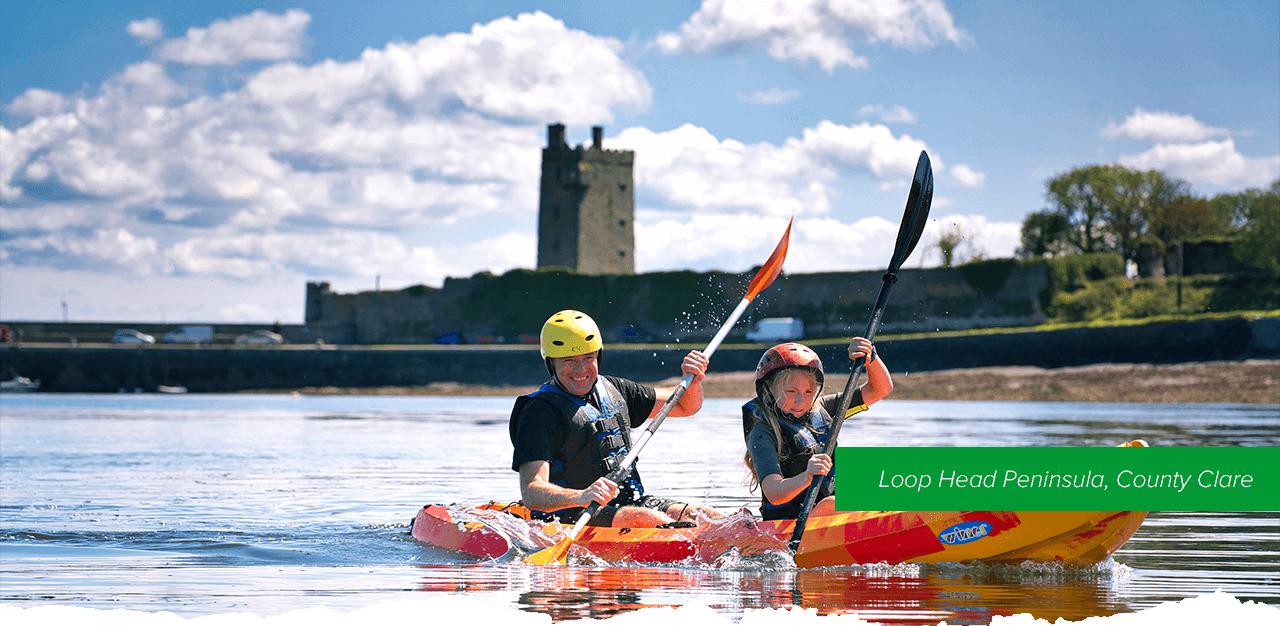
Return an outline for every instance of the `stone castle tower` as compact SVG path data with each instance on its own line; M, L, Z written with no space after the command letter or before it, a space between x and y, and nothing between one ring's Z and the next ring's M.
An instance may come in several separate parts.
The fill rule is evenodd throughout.
M553 124L548 127L548 146L543 150L538 232L538 267L562 266L587 274L633 274L635 270L633 167L635 152L606 150L602 148L603 127L592 127L593 143L589 149L579 146L571 149L565 142L563 124Z

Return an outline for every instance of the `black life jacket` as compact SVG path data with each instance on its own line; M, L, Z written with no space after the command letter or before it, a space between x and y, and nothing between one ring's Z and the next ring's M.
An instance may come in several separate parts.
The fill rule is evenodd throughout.
M517 398L510 419L509 428L512 441L516 441L519 415L530 401L540 400L550 403L561 417L565 426L565 439L550 465L549 481L560 486L575 489L584 489L619 466L631 448L629 413L623 396L604 376L598 376L594 391L600 410L585 400L569 394L552 382L545 383L534 393ZM643 494L643 487L633 463L629 478L619 483L619 496L611 503L625 503L639 499Z
M796 421L791 418L778 419L776 410L767 410L754 399L742 406L744 435L749 447L751 431L758 428L772 432L777 448L783 479L805 473L810 457L821 452L826 443L832 420L819 401L806 417ZM801 513L807 488L790 501L780 505L772 504L761 494L761 513L764 520L785 519L795 519ZM819 489L817 500L833 495L835 490L832 481L835 471L834 465Z

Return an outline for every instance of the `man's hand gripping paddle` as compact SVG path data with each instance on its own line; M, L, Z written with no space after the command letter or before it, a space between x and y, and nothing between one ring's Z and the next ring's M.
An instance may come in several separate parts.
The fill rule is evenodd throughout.
M746 294L702 353L709 359L754 298L774 281L781 271L787 251L791 226L790 221L782 238L767 261L760 269L750 283ZM606 477L615 484L624 482L640 452L693 381L693 374L686 374L654 418L650 419L620 465ZM578 519L567 537L550 547L528 556L524 559L525 563L542 565L566 561L569 549L599 507L599 502L592 502Z
M919 157L893 254L864 336L869 340L874 340L892 286L897 280L897 272L916 246L926 224L933 193L933 177L930 161L926 152L922 151ZM866 355L855 360L849 379L841 395L838 413L834 417L823 454L832 455L835 449L840 428L845 418L866 409L866 405L850 408L854 390L858 389L858 380L865 369ZM789 542L789 548L793 554L797 553L811 511L814 505L821 485L829 476L814 476L807 491L805 500Z

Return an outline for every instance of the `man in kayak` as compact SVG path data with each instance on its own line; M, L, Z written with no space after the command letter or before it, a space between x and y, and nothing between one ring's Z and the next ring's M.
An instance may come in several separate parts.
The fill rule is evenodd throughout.
M675 521L693 520L696 514L716 520L725 516L712 508L665 500L645 493L635 468L623 484L616 484L605 477L621 463L631 446L630 431L656 415L672 392L668 389L657 389L620 378L598 374L603 345L598 327L588 315L568 309L551 316L544 325L540 337L541 352L552 379L535 392L517 399L510 419L510 433L514 446L512 469L519 472L523 505L540 517L573 523L592 500L602 505L589 523L593 526L652 527ZM694 415L702 406L702 384L708 360L701 352L691 351L682 362L682 373L694 375L691 385L671 409L670 416Z
M839 411L840 393L821 396L825 373L820 358L812 349L797 343L783 343L764 352L756 371L756 397L743 406L743 427L747 446L746 463L753 479L753 486L759 486L762 494L761 515L766 520L798 518L812 477L828 475L833 469L830 455L816 453L825 445L833 414ZM859 411L888 395L893 387L889 372L869 340L855 336L848 346L850 360L866 355L867 383L856 390L849 406ZM834 488L830 480L825 480L810 516L832 515L835 511Z

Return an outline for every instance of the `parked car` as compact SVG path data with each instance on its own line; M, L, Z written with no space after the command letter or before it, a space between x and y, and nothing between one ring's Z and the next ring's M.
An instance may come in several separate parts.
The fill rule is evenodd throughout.
M271 345L284 343L282 335L266 330L256 330L249 333L237 336L234 340L236 344L267 344Z
M212 342L213 338L213 326L184 326L177 330L167 333L164 337L164 341L170 343L186 343L207 344Z
M112 340L115 343L153 344L156 342L154 336L132 329L118 329L115 333Z
M787 318L767 318L759 320L753 329L746 332L746 340L754 342L767 342L793 340L802 338L804 334L803 321L797 318L785 317Z

